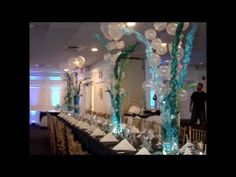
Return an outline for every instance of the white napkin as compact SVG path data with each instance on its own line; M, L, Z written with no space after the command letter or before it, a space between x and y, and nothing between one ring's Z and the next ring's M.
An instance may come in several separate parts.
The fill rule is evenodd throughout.
M191 149L187 147L184 153L184 155L192 155Z
M187 155L185 153L187 153L188 154L190 151L188 147L194 145L188 141L186 144L179 149L179 153Z
M140 149L136 154L137 155L151 155L149 151L144 147Z
M102 138L101 137L100 142L118 142L118 141L114 135L110 132L111 133L109 133Z
M136 149L125 139L124 138L121 142L114 147L113 146L113 150L119 151L123 151L121 150L126 151L136 151Z
M90 127L90 125L86 122L84 122L80 125L80 129L89 129Z
M91 132L91 133L97 128L93 125L92 125L85 131L87 132Z
M100 128L96 128L91 135L92 136L104 136L105 134Z

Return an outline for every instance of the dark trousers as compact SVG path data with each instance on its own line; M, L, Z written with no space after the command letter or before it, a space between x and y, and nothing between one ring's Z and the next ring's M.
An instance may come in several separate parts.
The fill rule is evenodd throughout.
M192 124L196 124L198 119L200 120L200 124L205 124L206 123L205 112L206 111L193 111L191 116L191 120Z

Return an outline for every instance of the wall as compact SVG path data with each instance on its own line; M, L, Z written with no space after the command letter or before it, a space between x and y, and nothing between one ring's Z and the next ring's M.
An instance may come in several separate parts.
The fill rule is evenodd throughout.
M55 108L57 104L61 105L63 103L63 99L64 87L65 83L61 80L60 74L59 72L39 71L31 71L30 74L30 104L30 123L39 123L39 115L40 111L46 111L55 109Z
M128 112L129 107L135 105L141 107L143 107L145 104L145 93L143 89L142 85L145 79L145 70L144 72L145 65L143 60L130 60L130 62L127 67L125 71L125 77L122 83L123 88L126 90L127 94L128 95L124 97L123 106L123 110L125 113Z
M84 91L84 95L87 95L82 99L84 99L82 107L83 114L87 108L90 107L92 111L99 112L107 113L111 113L111 102L109 94L105 91L108 86L107 82L109 79L110 72L108 68L108 62L102 61L89 68L86 76L91 78L90 80L83 84ZM135 60L131 60L127 67L125 71L125 77L122 82L122 87L128 92L124 99L123 103L123 112L127 112L129 107L133 104L142 106L144 103L144 93L142 88L142 84L144 80L144 76L143 61Z

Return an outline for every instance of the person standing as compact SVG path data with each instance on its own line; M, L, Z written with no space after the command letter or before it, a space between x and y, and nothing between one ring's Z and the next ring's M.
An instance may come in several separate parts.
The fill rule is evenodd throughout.
M203 84L202 83L198 83L197 87L197 91L196 91L191 95L190 108L191 116L191 120L192 124L196 124L198 119L200 120L200 124L205 124L206 122L205 114L206 115L205 109L206 97L206 93L202 90L203 86Z

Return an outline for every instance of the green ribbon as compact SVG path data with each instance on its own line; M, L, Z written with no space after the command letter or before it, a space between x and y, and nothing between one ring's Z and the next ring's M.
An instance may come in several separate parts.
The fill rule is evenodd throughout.
M177 58L178 52L178 46L180 42L183 37L182 32L183 26L183 22L179 22L177 25L176 34L172 45L172 49L171 53L173 57L171 64L171 78L170 82L171 88L170 97L170 108L171 114L176 115L177 115L177 77L177 72L178 62Z

